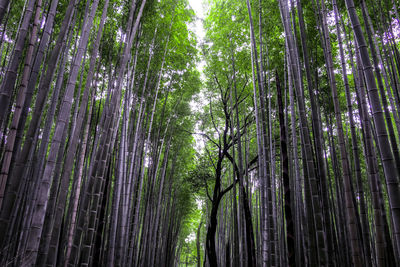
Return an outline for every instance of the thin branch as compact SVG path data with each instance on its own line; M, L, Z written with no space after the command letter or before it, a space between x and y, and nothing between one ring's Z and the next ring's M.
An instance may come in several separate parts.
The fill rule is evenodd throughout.
M244 92L247 85L249 81L248 76L247 78L247 74L245 74L245 80L246 80L236 100L237 102L240 98L241 100L241 97ZM248 97L246 95L246 97L244 99Z
M183 131L193 135L195 134L196 135L200 135L204 137L214 144L216 146L219 148L221 146L215 142L211 137L204 133L192 132L184 129L180 129Z
M206 151L208 156L209 156L210 161L212 164L215 170L217 169L217 168L214 163L212 159L211 155L208 149L206 147L205 149Z
M234 187L239 181L237 178L234 183L233 183L222 191L221 192L219 196L219 199L223 199L221 198Z
M208 189L208 185L207 180L203 177L202 177L204 182L206 194L210 201L213 202L213 200L210 195Z
M218 134L219 136L220 134L220 133L216 125L213 114L212 106L211 95L210 98L210 112L212 123L214 127L214 128Z

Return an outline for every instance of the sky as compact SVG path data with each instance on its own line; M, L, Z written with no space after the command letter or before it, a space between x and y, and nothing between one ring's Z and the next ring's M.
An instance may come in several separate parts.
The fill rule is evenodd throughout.
M189 25L190 30L192 30L196 35L199 42L203 40L205 36L205 32L202 21L205 17L206 10L204 5L203 0L189 0L189 4L194 11L197 18L194 23L194 25ZM191 103L191 107L192 111L197 112L201 111L206 102L204 95L201 91ZM201 152L206 144L203 139L200 135L194 134L193 136L196 142L195 147L196 151ZM201 60L197 65L198 70L201 72L201 79L205 79L204 78L202 71L205 65L205 61ZM200 122L196 122L195 131L199 133Z
M203 28L201 19L202 20L203 18L204 20L205 12L203 4L203 0L189 0L189 4L195 12L196 15L198 19L195 22L195 26L193 30L199 38L200 39L204 38L205 34L204 28Z
M189 4L194 11L197 18L194 23L194 25L190 25L189 28L191 30L195 33L199 42L203 40L205 36L205 32L202 21L204 20L206 11L205 4L202 0L189 0ZM198 68L200 72L201 72L205 64L205 63L202 59L197 65Z

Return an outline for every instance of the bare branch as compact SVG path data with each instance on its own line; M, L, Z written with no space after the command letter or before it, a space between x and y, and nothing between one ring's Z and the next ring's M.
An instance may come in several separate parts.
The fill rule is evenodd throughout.
M220 199L235 186L239 181L237 178L234 183L233 183L222 191L219 196L219 200Z
M183 131L193 135L195 134L196 135L200 135L204 137L214 144L216 146L219 148L221 146L215 142L210 136L204 133L192 132L184 129L180 129Z
M219 136L220 134L220 133L216 125L215 120L213 115L212 106L211 95L210 97L210 112L212 123L214 127L214 128L218 134Z
M206 151L208 156L209 156L210 161L212 164L215 170L216 170L217 167L215 165L213 161L210 153L208 149L206 147L205 149Z

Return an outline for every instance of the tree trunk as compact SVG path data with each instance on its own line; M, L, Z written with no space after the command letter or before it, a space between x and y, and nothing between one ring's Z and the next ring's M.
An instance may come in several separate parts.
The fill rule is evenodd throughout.
M355 8L353 0L345 0L347 9L360 53L361 60L364 71L365 79L367 87L367 91L372 111L376 134L378 139L377 145L379 146L387 185L390 207L393 219L393 234L396 244L397 252L399 252L400 246L400 191L398 183L397 168L394 161L390 143L388 137L378 91L366 43Z
M286 225L286 239L288 251L288 262L289 266L296 266L295 245L295 227L293 222L292 213L291 193L289 171L289 162L287 144L286 135L287 137L284 115L284 110L282 96L282 90L277 71L276 73L276 78L277 96L278 102L279 112L281 147L282 176L284 195L284 205Z

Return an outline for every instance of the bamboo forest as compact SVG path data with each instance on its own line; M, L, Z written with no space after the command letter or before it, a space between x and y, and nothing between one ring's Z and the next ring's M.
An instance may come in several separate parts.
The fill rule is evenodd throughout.
M0 266L31 267L113 266L162 267L179 266L208 267L352 266L391 267L400 265L400 0L0 0Z

